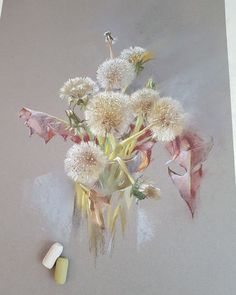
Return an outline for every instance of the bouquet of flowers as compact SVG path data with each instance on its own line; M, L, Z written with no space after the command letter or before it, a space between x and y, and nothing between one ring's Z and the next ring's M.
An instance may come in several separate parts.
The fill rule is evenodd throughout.
M90 237L90 246L97 251L98 244L102 242L103 233L108 232L114 238L118 220L120 220L121 228L124 233L126 221L126 214L133 200L157 199L161 191L153 184L145 180L143 172L150 164L153 145L159 142L163 144L172 157L169 162L174 161L184 169L184 174L179 174L168 166L168 173L193 214L196 206L196 195L202 175L202 164L206 159L212 145L212 140L205 140L201 135L186 124L186 114L180 102L170 97L161 97L154 81L150 78L144 87L132 93L129 87L135 78L139 76L147 62L153 59L152 53L142 47L131 47L122 51L118 57L113 54L113 47L114 39L110 32L105 32L105 40L109 50L109 58L98 67L95 81L88 77L78 77L68 80L60 90L60 98L66 101L68 105L66 112L67 120L62 120L47 114L24 108L20 111L20 117L24 119L25 123L30 128L30 135L35 133L42 137L46 143L55 135L60 135L65 139L69 139L74 143L67 153L65 160L65 173L75 182L75 206L83 217L87 220Z

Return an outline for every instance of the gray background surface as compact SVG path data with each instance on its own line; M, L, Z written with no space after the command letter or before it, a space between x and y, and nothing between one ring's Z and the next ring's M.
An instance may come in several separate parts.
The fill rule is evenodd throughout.
M152 295L156 294L169 295L177 294L186 295L234 295L236 290L235 276L236 272L236 204L233 168L233 153L224 12L223 0L149 0L107 1L45 0L41 1L23 0L5 0L3 8L3 13L0 23L0 66L1 180L0 231L1 267L0 272L0 294L14 295L19 294L77 294ZM117 239L112 256L107 255L99 257L95 263L88 251L86 232L70 224L73 206L73 186L63 173L63 160L66 151L71 144L55 138L47 146L35 136L29 140L26 129L17 117L18 110L23 106L64 117L64 106L58 97L58 90L66 79L79 75L88 75L94 78L97 65L105 59L107 54L102 35L108 28L120 38L115 50L134 45L146 47L156 53L156 60L143 72L143 81L151 75L159 82L161 93L179 99L191 114L199 128L214 136L215 146L206 165L206 176L202 184L198 207L194 221L167 175L164 163L169 157L160 145L155 150L155 160L146 173L162 189L162 199L158 202L145 201L131 210L125 239ZM65 286L59 286L54 283L51 272L46 270L40 263L48 246L56 239L66 245L64 254L70 258L69 280ZM140 80L135 86L141 86Z

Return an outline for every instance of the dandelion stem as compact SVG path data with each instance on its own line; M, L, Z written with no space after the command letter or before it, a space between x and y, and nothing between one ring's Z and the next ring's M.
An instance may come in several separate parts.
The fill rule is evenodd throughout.
M136 139L142 135L145 134L146 131L150 130L150 127L151 129L154 125L155 127L156 121L152 121L154 122L151 124L150 124L140 131L138 131L138 132L123 140L120 144L122 146L126 145L126 144L135 139Z
M113 160L117 161L120 166L122 170L126 175L132 185L136 182L135 181L131 175L130 174L125 163L124 162L120 157L117 157Z
M85 186L81 183L79 183L79 184L84 191L88 193L90 192L90 189Z
M139 137L143 135L147 131L154 126L155 126L157 120L154 120L153 122L140 131L139 131L136 133L125 139L119 143L116 147L116 148L111 154L109 158L111 160L115 158L119 151L121 151L123 148L134 140L135 140Z
M110 40L108 43L109 52L111 60L112 59L114 59L114 53L112 47L112 43Z
M112 32L108 31L104 33L105 39L105 41L108 45L110 58L113 59L114 57L114 53L112 47L113 41L114 43L114 38L113 38L111 33Z

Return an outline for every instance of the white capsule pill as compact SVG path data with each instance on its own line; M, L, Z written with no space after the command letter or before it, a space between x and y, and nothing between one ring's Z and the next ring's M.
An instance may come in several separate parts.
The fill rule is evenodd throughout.
M63 245L61 245L61 244L57 242L53 244L48 251L43 260L42 263L46 268L51 269L54 265L57 259L62 253L63 249Z

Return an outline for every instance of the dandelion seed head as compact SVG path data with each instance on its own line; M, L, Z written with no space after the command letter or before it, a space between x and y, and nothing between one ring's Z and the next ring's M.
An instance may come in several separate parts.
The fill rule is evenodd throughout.
M128 96L121 93L109 91L107 92L101 92L94 96L90 101L87 106L85 113L85 118L89 127L94 134L100 136L104 136L108 133L112 134L115 136L119 136L123 134L127 130L132 119L133 118L131 113L127 107L127 103L129 99Z
M124 89L130 85L134 79L135 77L135 70L134 66L127 61L119 58L114 58L116 59L110 59L101 64L98 68L97 73L97 79L99 84L102 88L110 90L115 89Z
M155 125L151 128L154 135L159 141L170 141L175 139L175 137L181 134L183 129L185 118L184 110L179 102L169 97L165 97L158 100L154 105L148 117L148 122Z
M60 98L69 100L76 99L83 99L85 96L94 94L94 93L98 92L99 89L97 85L91 78L87 77L75 77L77 78L70 79L64 83L63 87L60 90Z
M99 176L103 171L107 163L107 159L102 150L95 143L91 142L81 142L80 144L76 144L71 147L68 151L64 162L65 166L65 171L70 178L76 182L79 182L86 185L92 185L98 180Z
M160 98L159 93L155 90L149 88L145 88L134 92L131 96L131 104L133 109L136 116L149 114L153 107L155 102Z

